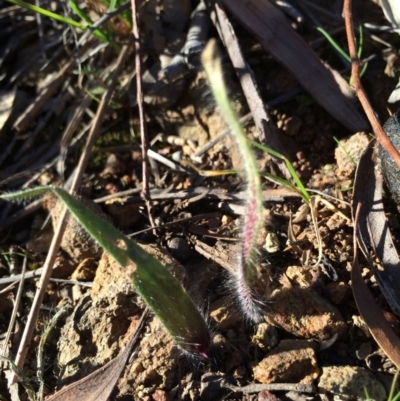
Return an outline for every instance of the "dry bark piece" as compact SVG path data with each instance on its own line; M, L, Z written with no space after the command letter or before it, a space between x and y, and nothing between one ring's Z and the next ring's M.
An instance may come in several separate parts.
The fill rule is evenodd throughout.
M365 120L357 110L354 101L354 96L349 86L340 74L323 63L314 52L292 28L289 22L281 11L268 0L253 0L245 2L241 0L223 0L223 3L232 14L257 37L264 48L276 59L289 69L303 87L335 118L353 132L366 130L368 126Z
M391 237L384 211L382 200L382 177L376 169L373 161L374 155L373 149L368 148L361 158L357 171L354 186L352 212L355 228L355 241L359 246L367 259L381 289L391 307L398 313L400 309L400 295L398 274L400 261ZM398 348L399 338L395 333L376 303L361 274L356 251L351 273L353 292L357 306L373 337L395 365L400 368L400 352ZM376 269L366 245L372 246L383 268Z
M137 340L142 329L146 321L148 314L148 310L145 311L137 324L133 323L135 330L132 334L127 333L129 340L124 349L117 356L104 366L95 371L91 374L76 382L64 388L52 396L47 399L50 401L73 401L77 400L88 401L107 401L125 365L133 346Z

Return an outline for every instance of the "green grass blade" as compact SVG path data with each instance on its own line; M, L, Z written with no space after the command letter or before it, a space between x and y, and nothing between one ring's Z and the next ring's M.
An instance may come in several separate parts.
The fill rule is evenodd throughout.
M331 36L328 32L321 27L316 27L316 28L328 41L337 52L350 63L351 63L351 59L350 57L338 44Z
M93 22L84 10L80 8L78 4L73 0L69 0L69 3L72 11L83 20L87 23L89 27L92 27L93 23ZM105 42L109 42L111 40L103 32L97 29L94 31L98 36L101 40Z
M79 6L75 1L71 0L69 0L69 4L71 8L72 11L84 21L90 25L90 27L93 23L93 22L89 17Z
M5 0L10 3L14 4L29 10L40 14L44 16L71 26L82 30L86 30L89 28L74 20L52 12L50 11L21 0ZM107 42L108 40L106 36L100 31L97 28L92 34L103 41Z
M111 0L109 6L109 11L111 11L115 9L117 4L117 0Z
M333 138L337 144L342 150L345 154L347 158L351 161L354 166L357 166L357 164L350 154L349 153L345 148L341 142L334 136L333 137Z
M262 173L262 177L263 176L268 180L276 184L283 186L300 194L301 196L301 194L297 187L295 187L292 183L285 179L271 174L266 173Z
M210 40L202 55L202 61L215 99L226 122L230 128L239 150L242 157L245 174L245 178L247 182L246 189L246 211L243 223L243 229L242 248L240 258L240 266L236 271L235 284L240 305L247 316L254 320L259 320L261 313L259 308L257 297L263 293L263 286L256 265L256 242L262 222L262 216L263 210L262 199L261 182L255 158L252 152L246 136L241 126L238 118L230 102L223 77L220 58L217 54L215 40Z
M121 266L126 267L131 274L133 285L146 303L163 324L174 340L183 350L196 355L208 357L210 342L210 335L206 322L187 294L178 280L156 259L141 248L135 243L114 227L83 206L81 202L63 189L46 186L3 195L0 198L7 200L20 200L35 196L38 196L50 191L55 195L65 204L72 215L79 221L82 226Z
M391 384L390 391L388 398L388 401L397 401L400 397L400 393L396 394L396 397L394 394L396 390L398 378L399 378L399 370L397 370L394 376Z
M35 12L52 19L69 25L83 30L87 29L83 25L78 22L67 17L62 16L57 14L50 11L34 5L21 0L6 0L9 2L29 10Z
M361 23L359 26L359 46L357 51L357 55L359 59L361 59L363 46L363 38L364 40L363 33L363 28Z
M351 59L349 55L343 50L331 36L327 31L320 27L315 28L325 36L325 37L338 53L342 55L349 63L351 63ZM359 46L357 52L358 58L361 59L362 52L363 46L363 38L364 40L362 24L361 26L360 24L359 31ZM362 68L360 73L360 77L362 77L366 70L369 63L365 63Z
M360 72L360 77L362 77L366 71L368 67L368 62L365 62L362 66L362 68Z

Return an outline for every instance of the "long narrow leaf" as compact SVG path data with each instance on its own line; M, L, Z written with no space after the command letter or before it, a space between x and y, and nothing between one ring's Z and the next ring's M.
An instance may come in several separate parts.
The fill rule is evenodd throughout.
M256 243L257 238L262 221L262 198L261 183L255 159L250 147L246 136L241 126L238 118L230 103L223 77L220 59L216 52L216 45L215 40L211 40L206 47L202 55L202 61L208 77L212 91L223 116L230 128L242 157L247 184L246 191L247 197L246 212L244 217L242 247L240 258L239 267L236 271L235 283L238 297L241 306L246 315L253 320L259 320L261 313L258 304L258 296L263 294L264 287L260 276L257 270L256 259L257 254Z
M206 322L185 291L180 283L161 263L118 230L89 210L84 207L78 199L62 189L46 186L3 195L0 198L8 200L19 200L41 195L49 191L56 195L67 207L70 212L80 223L87 232L122 266L127 268L127 273L131 274L133 284L135 288L150 308L160 320L178 345L187 352L207 358L210 344L210 336Z

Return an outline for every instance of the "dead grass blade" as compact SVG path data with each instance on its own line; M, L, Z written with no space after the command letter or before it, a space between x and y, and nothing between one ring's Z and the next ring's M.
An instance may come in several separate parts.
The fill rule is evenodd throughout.
M107 401L123 369L130 354L131 349L137 340L148 316L148 309L146 309L137 325L135 331L124 349L120 352L118 356L99 369L80 380L64 388L52 396L45 399L48 401L74 401L78 400L83 401Z
M374 165L374 149L368 148L364 153L360 160L356 175L354 186L352 210L354 222L357 205L361 204L359 220L357 224L357 230L359 235L357 237L358 243L362 251L369 262L370 266L374 273L380 288L390 305L397 314L400 314L400 260L395 247L391 236L386 218L382 201L382 177L381 172L376 169ZM375 268L368 251L368 246L370 246L378 258L383 269Z
M321 61L315 53L293 29L283 13L268 0L253 0L244 2L240 0L223 0L222 2L233 15L257 37L264 48L277 60L287 67L300 83L313 97L323 107L336 119L353 132L361 131L367 129L367 124L365 120L357 110L352 100L354 97L350 88L343 78L335 71L331 69Z

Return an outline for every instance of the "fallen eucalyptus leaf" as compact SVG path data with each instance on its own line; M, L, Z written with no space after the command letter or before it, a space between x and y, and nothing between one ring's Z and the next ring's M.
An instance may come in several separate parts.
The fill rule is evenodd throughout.
M367 148L360 160L357 170L354 185L352 208L353 220L354 221L357 205L361 202L361 206L357 230L358 230L358 243L372 270L376 278L380 288L388 302L395 312L400 315L400 260L393 242L384 211L384 207L382 201L382 176L379 170L375 168L374 160L374 150L371 148ZM375 267L369 254L368 247L371 247L382 265L383 269Z

